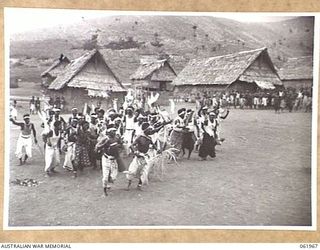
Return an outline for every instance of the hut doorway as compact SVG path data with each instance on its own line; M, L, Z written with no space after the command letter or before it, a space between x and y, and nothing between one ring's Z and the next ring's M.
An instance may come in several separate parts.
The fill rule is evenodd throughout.
M160 82L159 86L159 90L162 91L166 91L166 82Z

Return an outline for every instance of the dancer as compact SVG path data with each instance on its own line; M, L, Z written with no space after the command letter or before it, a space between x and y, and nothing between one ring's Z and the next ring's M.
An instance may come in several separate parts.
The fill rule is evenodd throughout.
M138 189L141 189L143 184L148 184L148 175L151 165L150 158L154 155L155 147L150 136L154 133L154 132L148 123L143 123L141 127L142 128L142 132L135 140L131 146L131 148L134 153L134 157L130 165L126 175L128 182L127 191L129 189L134 178L138 178L139 180L138 185Z
M34 141L35 144L37 144L36 131L34 124L30 122L30 114L26 114L23 116L24 122L19 122L15 121L11 116L10 121L15 125L20 126L21 130L17 143L16 154L19 160L21 166L22 165L26 163L27 159L32 157L32 143L31 132L33 133ZM25 149L25 154L23 159L23 157L23 149Z
M172 146L176 149L176 156L180 156L179 155L182 149L183 136L183 132L186 127L185 118L186 113L186 109L184 108L182 108L178 110L178 116L173 122L173 130L171 133L170 142Z
M64 140L66 147L65 162L64 160L63 168L67 170L68 171L74 171L75 174L76 172L76 170L74 166L75 152L75 144L77 140L77 130L78 120L77 118L73 118L70 122L71 122L71 125L68 126L65 131L64 136Z
M216 114L214 111L210 111L208 119L207 118L203 123L202 121L201 127L203 131L203 139L199 149L199 156L202 160L206 160L208 155L209 156L213 158L216 157L215 149L216 143L215 135L216 131L217 122L216 121Z
M106 136L103 140L99 141L96 146L96 151L101 150L103 151L102 160L102 181L104 196L108 196L107 190L112 187L108 184L114 183L117 177L118 169L117 158L119 158L119 150L122 145L120 138L116 136L116 128L114 124L107 125Z
M55 121L53 125L54 129L49 131L47 134L43 134L44 142L46 143L45 152L45 169L46 177L50 177L52 173L56 173L55 167L60 165L60 145L62 137L61 128L61 122L59 121Z
M125 145L126 155L129 155L130 154L130 150L133 140L134 130L135 132L134 114L133 112L134 110L132 106L129 106L126 110L126 114L124 117L123 123L125 128L123 138L124 136Z
M84 120L84 116L80 116L79 123L79 125L77 129L77 139L75 145L75 157L74 162L73 177L77 177L78 173L78 170L83 171L84 167L90 167L90 162L88 153L88 149L89 141L88 143L89 123L85 121Z

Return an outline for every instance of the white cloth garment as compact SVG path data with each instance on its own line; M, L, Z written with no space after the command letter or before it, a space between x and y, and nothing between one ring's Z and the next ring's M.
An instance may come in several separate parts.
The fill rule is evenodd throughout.
M59 131L58 135L55 135L55 133L53 133L53 136L49 138L48 138L45 151L45 171L47 172L55 168L55 166L59 165L60 163L60 154L58 146L58 142L61 135ZM48 142L52 143L51 144L49 147Z
M118 172L118 166L117 162L115 158L110 156L106 156L105 153L102 157L101 164L102 162L102 175L103 175L102 179L102 183L104 188L107 187L110 179L111 183L116 180Z
M21 159L24 153L24 149L26 154L30 159L32 156L32 140L31 135L24 135L20 134L17 143L16 154L17 158Z

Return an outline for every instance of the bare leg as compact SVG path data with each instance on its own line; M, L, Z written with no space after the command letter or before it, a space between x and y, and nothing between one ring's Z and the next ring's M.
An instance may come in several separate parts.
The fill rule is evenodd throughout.
M25 155L24 159L23 164L25 164L27 159L28 159L28 155Z
M182 158L185 154L185 150L186 149L182 148L182 156L181 156Z
M140 191L142 187L142 182L140 177L139 182L137 187Z
M188 157L189 160L191 155L192 150L189 150Z
M126 190L129 191L130 187L132 183L132 180L129 180L128 183L128 185Z

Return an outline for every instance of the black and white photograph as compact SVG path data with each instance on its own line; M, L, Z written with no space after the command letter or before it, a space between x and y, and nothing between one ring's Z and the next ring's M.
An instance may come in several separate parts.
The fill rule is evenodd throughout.
M133 12L97 10L14 8L4 8L5 42L5 143L4 230L146 228L243 229L316 230L316 171L319 46L318 16L301 13L253 13Z

